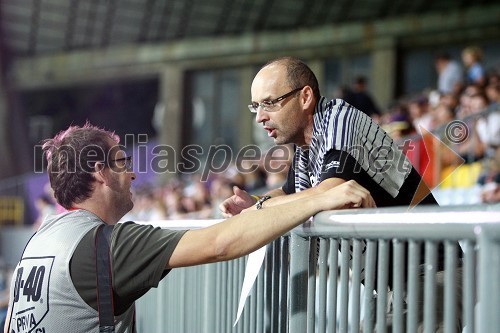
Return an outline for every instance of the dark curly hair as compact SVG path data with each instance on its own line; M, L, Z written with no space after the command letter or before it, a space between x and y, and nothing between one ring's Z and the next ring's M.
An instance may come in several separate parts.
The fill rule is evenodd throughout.
M47 169L51 186L54 191L54 195L58 203L66 209L70 208L74 205L82 202L90 197L93 190L94 172L94 167L96 162L106 162L108 154L113 145L110 145L110 139L118 145L119 137L112 132L107 131L94 126L87 122L84 126L70 126L68 129L57 134L54 138L45 140L42 148L47 159L48 164Z

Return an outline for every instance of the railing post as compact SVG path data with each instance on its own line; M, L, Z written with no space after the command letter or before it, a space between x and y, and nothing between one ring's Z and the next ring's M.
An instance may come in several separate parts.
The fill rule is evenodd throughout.
M307 294L309 246L309 240L296 235L292 231L290 239L290 288L288 292L290 301L289 314L289 333L303 333L307 331Z
M217 268L215 264L211 265L205 265L204 268L206 283L203 287L204 296L202 300L203 302L203 311L202 315L203 329L203 333L209 333L215 331L215 326L216 310L213 304L217 296L215 287L216 281Z
M490 229L487 225L482 225L478 240L479 246L479 317L477 321L478 325L478 332L492 332L496 330L500 327L500 317L497 310L500 309L500 242L497 234L499 229L492 225Z

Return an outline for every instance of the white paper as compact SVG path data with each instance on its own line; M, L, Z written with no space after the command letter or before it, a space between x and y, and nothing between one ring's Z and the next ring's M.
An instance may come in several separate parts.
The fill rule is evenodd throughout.
M233 326L234 327L238 322L244 307L246 299L250 293L264 260L266 252L266 246L264 246L259 249L250 254L249 254L246 266L244 279L241 292L240 297L236 319Z

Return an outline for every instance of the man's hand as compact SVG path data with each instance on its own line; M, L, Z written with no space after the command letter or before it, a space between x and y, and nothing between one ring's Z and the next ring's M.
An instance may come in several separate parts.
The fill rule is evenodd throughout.
M256 203L256 200L247 192L241 189L237 186L234 186L233 189L234 195L227 199L219 205L219 207L224 217L227 218L231 217L240 213L245 209L249 208Z
M355 180L350 180L326 191L321 194L321 199L324 206L323 210L328 210L352 208L375 208L376 206L375 202L369 191L360 185Z

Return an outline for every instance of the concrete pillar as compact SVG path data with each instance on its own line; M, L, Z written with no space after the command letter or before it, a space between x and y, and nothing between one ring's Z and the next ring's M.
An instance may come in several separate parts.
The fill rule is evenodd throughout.
M241 87L239 107L235 112L238 112L242 115L239 118L239 134L238 143L239 149L246 145L254 142L253 137L253 131L255 120L255 114L251 113L248 109L247 105L251 103L251 84L256 73L255 67L251 66L241 67L240 73L240 77Z
M9 146L10 141L8 137L9 129L8 125L7 112L7 99L5 95L5 90L2 84L2 82L0 79L0 156L4 156L6 158L0 158L0 179L5 178L11 175L11 169L12 165L9 156L11 156Z
M10 146L10 139L9 135L10 131L8 117L8 108L6 88L3 83L3 80L0 79L0 156L3 156L0 159L0 179L6 178L13 175L13 169L15 165L12 160L12 156Z
M169 171L173 170L178 171L177 166L180 161L182 146L182 126L183 114L184 78L184 69L176 64L167 64L161 71L159 79L159 109L161 113L159 116L162 126L158 129L158 134L159 144L173 148L175 152L175 156L168 156L168 163L175 163L172 168L168 167ZM162 179L168 179L175 176L175 172L161 172ZM168 153L171 154L170 150Z
M370 81L376 83L372 88L372 93L377 104L383 109L387 107L390 102L394 100L395 96L396 74L397 65L396 42L395 38L388 37L375 39L373 45L374 45L372 53L372 72Z

